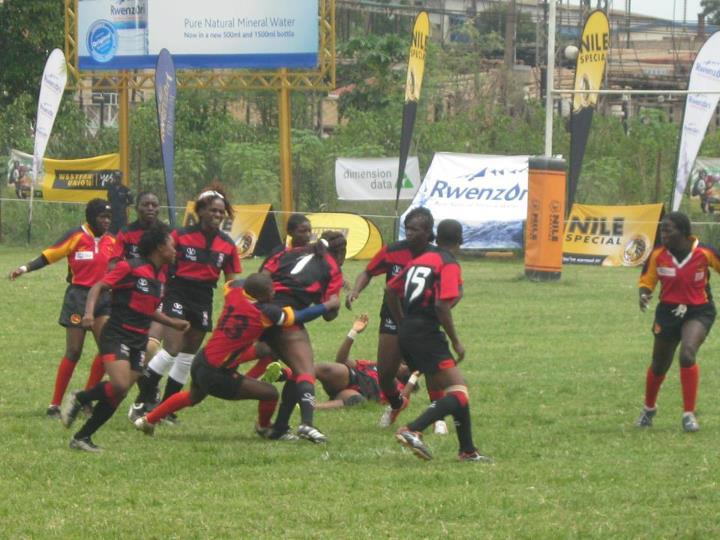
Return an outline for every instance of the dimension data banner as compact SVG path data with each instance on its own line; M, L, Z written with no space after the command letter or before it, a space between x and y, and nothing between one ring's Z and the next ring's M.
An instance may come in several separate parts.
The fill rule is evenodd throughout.
M335 166L335 178L337 195L339 200L396 200L396 182L399 158L337 158ZM400 190L400 199L412 199L417 191L420 184L420 174L418 157L411 157L407 160Z
M313 68L318 65L319 33L319 11L318 0L235 0L231 2L221 0L79 0L77 33L79 69L84 70L117 70L154 68L157 54L164 48L171 51L177 69L244 68L248 69Z
M444 153L436 153L419 190L400 222L400 238L404 238L403 218L414 207L426 207L431 211L436 223L448 218L456 219L463 224L464 249L523 249L523 224L527 216L528 192L528 156L502 156Z
M663 204L624 206L598 206L575 204L565 225L565 235L563 247L563 263L610 266L637 266L643 263L652 251L658 226L663 210Z

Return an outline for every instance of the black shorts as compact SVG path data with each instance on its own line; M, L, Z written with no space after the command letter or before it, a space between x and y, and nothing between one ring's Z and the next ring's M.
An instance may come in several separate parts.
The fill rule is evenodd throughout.
M212 303L212 291L208 299L207 290L200 291L190 285L183 287L169 287L162 301L162 312L168 316L189 321L192 328L205 332L209 332L213 329L212 312L213 308Z
M191 369L192 384L196 386L204 393L221 399L230 400L237 400L239 394L244 376L233 369L225 369L212 366L206 360L203 348L194 357Z
M348 367L349 373L349 383L348 388L358 392L369 400L380 401L381 391L378 382L371 376L363 371Z
M385 301L383 301L381 308L380 314L380 318L379 333L381 334L398 335L398 327L396 322L392 316L390 311Z
M685 323L691 320L697 320L705 327L708 333L713 325L716 315L716 309L713 302L697 306L688 306L675 304L659 303L656 308L655 314L655 318L652 329L653 334L668 340L675 341L680 341L682 328Z
M90 288L71 284L66 289L58 322L62 327L79 327L83 317L88 294ZM93 316L98 317L110 315L111 309L111 298L108 291L101 293L97 300Z
M100 338L99 351L104 361L110 361L125 360L130 363L131 370L142 373L144 364L145 354L145 347L147 343L147 337L127 331L118 330L107 324L103 329Z
M398 333L398 342L401 353L411 372L418 371L424 374L431 375L456 364L450 351L446 336L440 329L437 322L420 317L406 317L400 323Z

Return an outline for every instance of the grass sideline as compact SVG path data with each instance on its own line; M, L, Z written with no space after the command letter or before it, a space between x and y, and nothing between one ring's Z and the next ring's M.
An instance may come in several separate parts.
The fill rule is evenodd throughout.
M372 405L350 411L318 411L317 424L331 439L327 446L262 441L252 433L255 405L209 399L199 407L181 412L182 426L160 428L154 439L135 432L125 418L126 404L94 438L107 451L95 456L68 450L69 431L44 418L55 370L64 346L64 333L56 322L64 287L64 262L11 282L4 277L11 269L37 255L35 250L1 247L0 252L1 343L0 414L1 491L0 536L4 538L504 538L708 538L720 536L720 491L716 474L720 436L717 328L700 351L699 433L688 435L680 430L681 400L676 363L664 385L655 427L643 432L632 427L639 410L651 345L651 313L640 314L636 300L638 270L567 266L558 283L530 283L522 278L522 260L464 260L465 297L455 310L456 323L468 354L462 366L470 384L474 434L481 450L497 460L493 465L457 463L454 429L448 437L426 436L437 459L424 464L395 443L392 432L375 427L382 408ZM354 315L343 308L338 321L311 323L317 360L330 362ZM357 341L353 353L355 358L374 358L381 280L375 279L356 304L354 313L369 312L372 326ZM89 341L71 387L83 385L95 347ZM410 419L428 403L423 388L400 419ZM350 261L344 270L352 281L363 265ZM255 270L260 261L245 261L246 272Z

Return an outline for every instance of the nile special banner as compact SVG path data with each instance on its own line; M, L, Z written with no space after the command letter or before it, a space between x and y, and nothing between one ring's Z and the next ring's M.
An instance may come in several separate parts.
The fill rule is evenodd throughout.
M396 178L396 187L395 208L397 209L405 174L405 169L410 147L418 103L420 95L424 71L425 59L430 30L428 13L421 11L417 16L414 24L411 47L409 54L402 122L398 172Z
M565 234L563 248L563 263L611 266L637 266L642 264L653 249L657 229L663 210L663 204L638 205L634 206L599 206L575 204L565 225Z
M609 25L607 17L603 11L597 10L591 13L586 21L581 37L576 65L574 84L574 90L599 90L602 84L610 42ZM571 138L570 145L568 181L568 207L572 207L580 176L582 163L590 130L594 108L597 103L598 93L585 94L574 94L570 125Z
M678 210L694 163L708 127L709 122L713 118L720 96L720 32L714 32L707 40L697 54L691 70L687 91L714 91L718 93L693 94L688 92L685 106L678 154L675 186L672 201L672 210Z
M397 195L396 188L396 181L399 162L399 158L337 158L335 165L335 180L338 199L343 200L395 200ZM399 199L412 199L417 191L420 184L420 174L418 157L410 157L407 161L400 191Z

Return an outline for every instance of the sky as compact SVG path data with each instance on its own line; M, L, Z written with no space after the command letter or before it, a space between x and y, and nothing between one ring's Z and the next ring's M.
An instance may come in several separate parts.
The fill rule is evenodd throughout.
M697 23L697 14L700 10L700 0L631 0L631 12L646 15L652 15L671 20L682 21L685 3L687 3L687 21ZM624 11L626 6L626 0L610 0L611 8L617 10Z

